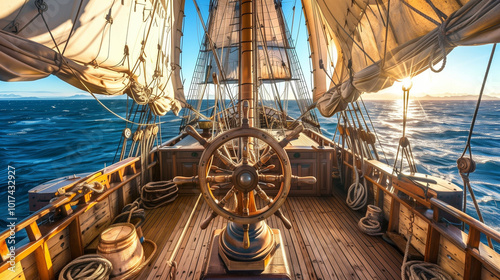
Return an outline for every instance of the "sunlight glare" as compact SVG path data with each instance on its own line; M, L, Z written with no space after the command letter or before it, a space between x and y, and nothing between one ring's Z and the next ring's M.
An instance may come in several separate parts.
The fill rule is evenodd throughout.
M413 85L413 82L411 77L407 77L402 80L402 89L405 91L407 91L411 89Z

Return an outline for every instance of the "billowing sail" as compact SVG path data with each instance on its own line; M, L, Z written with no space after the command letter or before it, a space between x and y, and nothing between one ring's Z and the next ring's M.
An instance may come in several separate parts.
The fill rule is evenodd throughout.
M375 92L391 86L396 80L412 77L429 68L436 71L445 66L446 55L456 46L496 43L500 41L500 0L445 1L429 0L387 0L379 1L357 0L302 0L307 21L314 73L314 99L322 115L329 116L346 108L348 102L355 101L362 92Z
M76 87L93 93L111 95L129 94L139 104L148 104L155 114L162 115L171 110L177 113L184 98L183 87L180 76L180 47L182 32L184 0L160 1L140 1L128 0L114 1L94 0L72 1L46 1L41 0L19 1L1 0L0 17L0 81L26 81L39 79L53 74Z

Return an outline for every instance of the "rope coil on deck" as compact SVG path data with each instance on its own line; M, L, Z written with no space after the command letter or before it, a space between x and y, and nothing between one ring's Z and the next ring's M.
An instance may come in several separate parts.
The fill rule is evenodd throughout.
M76 280L80 279L91 280L108 280L112 270L112 265L110 261L96 254L88 254L80 257L72 261L62 269L58 279L61 280Z
M148 209L154 209L172 202L177 198L178 194L178 188L176 184L171 180L167 181L150 182L146 184L141 188L141 192L140 197L143 208Z
M367 210L365 217L361 218L358 223L358 227L366 234L373 236L383 235L380 221L381 217L382 210L378 207L374 205L368 205Z
M410 235L407 242L403 262L401 269L401 280L431 280L453 280L439 265L422 261L407 261L409 250L410 243L413 235Z
M146 217L145 216L145 210L140 208L140 204L138 199L133 202L129 204L126 205L122 210L122 212L113 219L112 224L119 223L126 223L124 222L132 223L137 228L141 226L145 221ZM135 222L130 222L133 221Z
M408 236L404 254L403 263L401 267L401 279L404 280L453 280L440 266L436 264L418 260L407 262L410 249L411 241L413 234L413 227L415 216L412 211L410 218L410 223L408 229Z
M368 197L367 194L368 193L367 189L364 185L360 183L360 177L357 169L355 165L354 167L355 178L355 182L349 187L347 195L346 202L349 207L354 210L358 210L362 208L366 205Z

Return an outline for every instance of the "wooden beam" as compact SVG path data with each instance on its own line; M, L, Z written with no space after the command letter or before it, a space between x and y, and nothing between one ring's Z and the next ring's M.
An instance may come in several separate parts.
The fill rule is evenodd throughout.
M469 234L467 243L465 263L464 274L464 280L468 280L481 279L482 265L481 261L474 256L471 251L478 251L478 247L480 242L480 237L481 233L476 227L470 226L469 230Z
M80 225L80 217L78 216L70 223L69 227L69 231L70 247L71 255L72 259L78 258L84 254L84 250L83 243L82 233Z
M38 273L41 280L47 280L54 279L54 274L51 257L49 251L48 247L47 242L43 242L43 244L37 248L34 252ZM35 221L29 225L26 229L30 241L35 241L41 239L42 235Z
M426 262L437 263L438 258L439 254L439 250L441 233L437 230L434 223L437 223L439 220L439 210L437 207L433 207L433 223L428 223L427 238L425 248L425 252L424 259Z
M388 231L398 232L399 222L400 202L398 201L393 197L392 196L391 202L388 227Z
M472 217L458 209L440 200L435 198L431 198L430 201L432 204L438 207L461 221L462 221L479 231L498 242L500 242L500 233L494 229Z
M440 239L441 235L439 231L435 229L431 222L429 224L427 232L427 240L425 246L425 252L424 259L426 262L437 263L437 261L439 253L439 249Z

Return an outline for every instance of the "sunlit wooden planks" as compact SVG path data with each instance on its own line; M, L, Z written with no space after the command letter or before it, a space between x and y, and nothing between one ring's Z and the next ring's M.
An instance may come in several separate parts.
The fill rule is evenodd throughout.
M386 243L379 237L369 237L358 230L357 223L363 213L352 212L345 204L341 195L337 193L335 197L312 197L302 198L296 197L288 198L282 209L293 225L292 230L287 230L279 219L273 216L267 220L270 227L280 229L291 273L292 279L399 279L402 256L398 251ZM175 259L177 263L176 279L199 279L202 273L213 230L225 227L226 221L218 216L206 230L200 230L199 225L211 213L209 208L204 202L199 205L190 224L185 225L198 196L182 195L172 204L162 208L148 211L147 221L143 227L145 236L158 243L157 257L143 273L140 279L169 279L167 259L169 259L178 237L184 228L188 227L186 236L182 243L181 249Z

